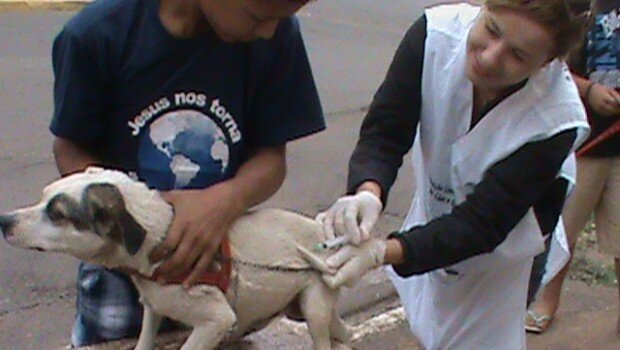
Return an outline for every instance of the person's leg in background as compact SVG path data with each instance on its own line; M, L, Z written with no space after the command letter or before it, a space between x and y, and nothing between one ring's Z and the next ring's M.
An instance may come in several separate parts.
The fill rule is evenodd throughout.
M573 192L568 199L562 214L569 245L572 253L580 233L597 207L605 185L610 166L609 160L603 159L580 157L577 161L577 183ZM531 304L529 310L533 317L539 320L540 332L546 329L558 309L563 282L568 272L571 260L565 266L540 292L535 302Z
M615 261L615 266L616 276L618 288L619 304L618 303L619 310L619 314L616 327L617 334L620 335L620 258L616 258Z
M595 222L597 230L597 237L600 251L614 257L617 281L620 281L620 157L608 158L609 166L607 181L602 193L600 203L596 209L595 214ZM620 335L620 310L616 328ZM618 286L619 296L619 300L618 307L620 307L620 283Z

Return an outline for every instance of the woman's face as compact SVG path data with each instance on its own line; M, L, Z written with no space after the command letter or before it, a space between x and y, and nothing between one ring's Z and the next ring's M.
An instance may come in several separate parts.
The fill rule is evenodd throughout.
M491 11L485 6L469 34L467 42L467 59L466 72L468 77L476 87L484 89L503 89L519 83L535 73L550 61L553 56L554 44L554 37L551 32L541 25L533 21L521 13L504 9Z
M292 15L296 12L303 6L304 2L281 0L200 0L199 2L204 13L210 25L217 35L223 40L229 42L247 42L259 39L270 39L274 34L280 20Z

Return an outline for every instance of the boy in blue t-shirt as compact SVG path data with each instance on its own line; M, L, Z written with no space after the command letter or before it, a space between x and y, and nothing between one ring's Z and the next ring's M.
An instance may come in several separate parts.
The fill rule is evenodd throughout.
M295 14L308 0L97 0L69 21L54 42L53 55L55 111L50 129L55 136L54 153L58 169L63 175L82 170L93 163L133 173L151 187L164 191L164 198L174 206L175 216L163 245L172 252L155 274L163 282L185 276L184 285L192 285L207 268L232 222L249 208L265 200L277 191L285 176L285 144L289 141L324 129L324 122L316 88ZM81 264L78 276L77 316L72 335L72 345L80 346L139 334L142 313L136 292L127 276L98 266Z

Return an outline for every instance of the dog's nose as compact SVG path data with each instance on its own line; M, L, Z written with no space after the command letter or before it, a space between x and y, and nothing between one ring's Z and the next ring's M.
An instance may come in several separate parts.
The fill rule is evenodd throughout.
M0 230L2 231L3 235L5 238L9 235L12 228L15 224L15 220L13 216L11 215L1 215L0 218Z

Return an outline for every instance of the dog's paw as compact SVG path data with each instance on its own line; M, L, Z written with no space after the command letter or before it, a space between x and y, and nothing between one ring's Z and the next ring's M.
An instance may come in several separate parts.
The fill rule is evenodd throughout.
M337 341L336 341L332 343L332 350L354 350L354 349L351 345L342 343Z
M321 277L324 283L331 289L335 290L340 288L343 286L350 288L356 287L355 286L358 280L350 280L346 282L339 281L336 277L330 274L326 274L324 273Z

